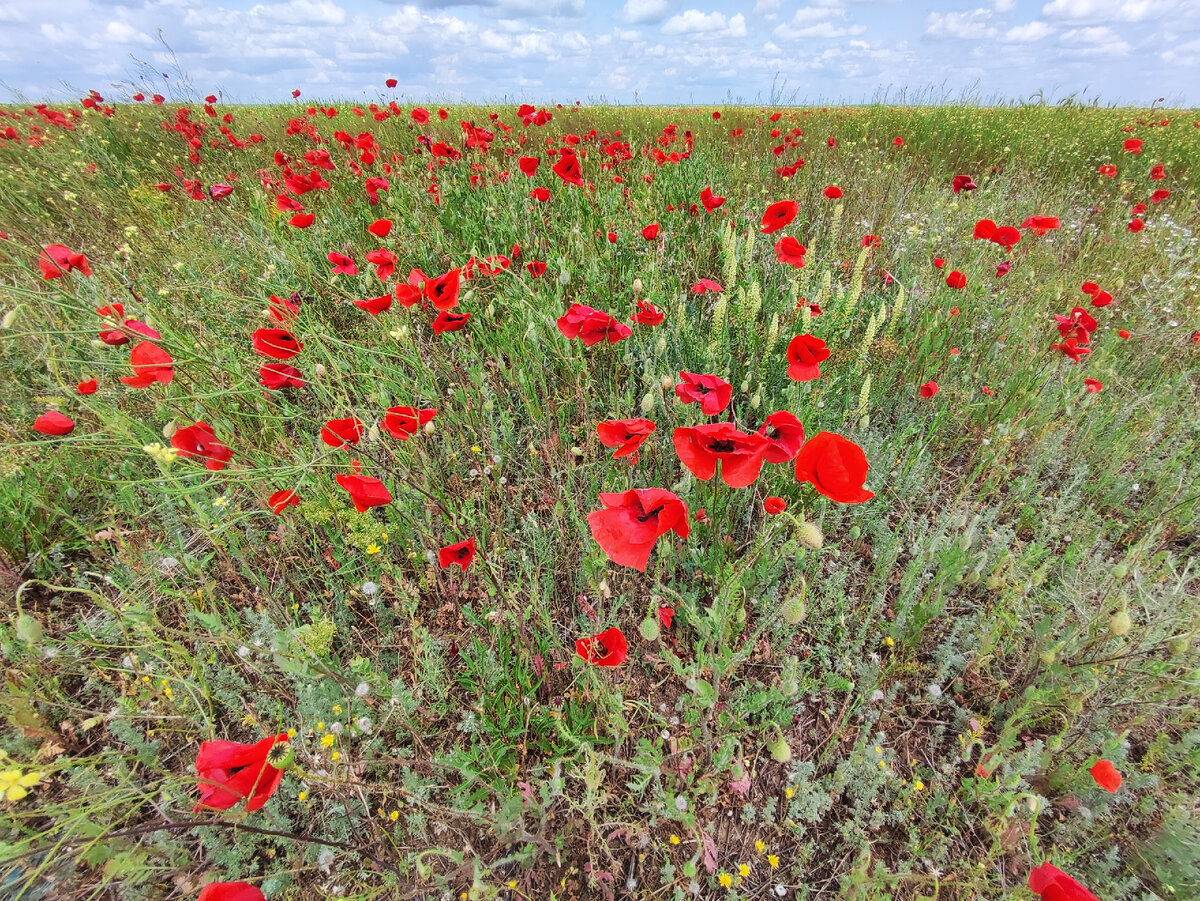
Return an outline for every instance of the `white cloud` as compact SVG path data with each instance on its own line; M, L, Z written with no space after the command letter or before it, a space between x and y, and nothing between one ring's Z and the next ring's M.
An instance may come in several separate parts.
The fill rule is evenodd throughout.
M663 20L672 9L674 5L670 0L627 0L617 17L629 24L654 24Z
M1063 33L1059 44L1060 54L1068 56L1125 56L1131 51L1130 45L1106 26L1093 26L1069 30Z
M690 9L668 19L662 28L662 33L668 35L680 35L691 34L712 36L741 37L746 36L745 17L739 13L730 18L719 12L703 13L695 9Z
M757 15L761 15L770 13L774 13L781 7L781 0L757 0L753 12Z
M932 37L965 40L979 39L992 36L997 32L989 23L992 14L990 10L980 8L969 12L950 12L943 14L931 11L926 21L925 35Z
M1043 7L1042 15L1048 18L1077 22L1139 22L1164 15L1177 5L1175 0L1053 0Z
M1027 24L1010 28L1004 35L1003 40L1008 43L1032 43L1043 39L1053 34L1056 30L1042 21L1034 21Z
M994 0L993 5L996 11L1001 13L1010 12L1015 8L1015 0Z
M859 25L840 26L830 20L835 18L844 19L846 15L846 10L825 6L810 6L799 8L791 20L776 27L773 32L774 37L784 40L795 40L805 38L829 38L858 35L866 31L865 26Z

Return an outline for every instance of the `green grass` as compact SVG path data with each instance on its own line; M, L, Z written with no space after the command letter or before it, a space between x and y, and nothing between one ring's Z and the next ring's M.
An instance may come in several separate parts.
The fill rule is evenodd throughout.
M210 880L249 880L275 899L358 898L778 897L881 899L1027 898L1028 870L1049 859L1108 901L1200 896L1197 598L1200 594L1200 309L1196 111L875 107L769 110L566 108L539 130L501 109L494 147L431 171L407 117L305 116L303 107L232 109L234 135L265 139L237 150L197 106L204 144L194 166L170 105L91 113L29 145L31 117L15 109L19 140L0 141L0 390L0 573L10 599L0 633L4 667L0 770L41 774L25 799L0 802L0 888L12 898L191 898ZM863 446L874 500L839 506L772 464L749 489L695 480L676 458L670 432L702 419L672 396L679 370L716 374L733 384L732 416L747 430L778 409ZM292 728L297 762L263 810L194 813L198 745L219 737L249 742ZM708 519L658 541L645 574L611 563L587 529L599 492L666 487ZM521 247L509 272L463 283L466 330L436 337L421 306L371 316L348 303L380 294L416 266L431 274ZM249 335L265 326L268 295L305 297L296 325L307 388L264 392ZM96 308L115 301L159 331L176 364L172 384L128 389L129 348L101 345ZM614 345L567 342L554 323L573 301L629 317L636 281L667 320ZM275 207L276 150L294 159L321 147L332 154L331 188L299 197L318 221L299 231ZM160 464L145 448L202 419L234 450L229 467L212 473L192 459ZM374 135L390 186L371 207L334 131ZM634 469L597 442L597 422L641 415L658 424ZM390 487L394 503L359 515L334 479L355 458ZM1061 230L1023 237L1011 254L970 236L979 218L1015 226L1030 215L1061 216ZM1081 365L1058 352L1054 317L1080 304L1101 323ZM574 655L574 640L620 626L631 648L623 667L593 668ZM812 383L787 378L787 341L810 330L833 351ZM433 430L401 443L377 428L388 406L437 407ZM577 134L588 192L553 176L544 139ZM36 258L53 242L87 254L95 274L42 281ZM352 456L318 441L324 421L355 415L370 428ZM658 166L648 154L670 123L695 135L690 159ZM799 201L797 220L774 236L757 233L762 210L780 198ZM439 569L431 554L469 536L479 552L469 570ZM459 119L485 124L489 110L471 107L424 131L460 147ZM173 171L235 190L221 201L188 199ZM809 248L801 271L776 263L773 242L788 233ZM49 408L77 421L70 436L50 439L30 427ZM602 171L600 140L619 130L633 157ZM1095 786L1087 768L1110 759L1125 778L1115 795ZM363 258L378 246L399 257L386 287ZM687 214L706 185L729 199L716 214ZM296 489L302 502L274 517L265 501L277 489ZM360 274L330 276L329 250L355 257ZM775 157L770 129L802 129L796 146ZM1078 287L1095 280L1116 302L1094 310ZM661 605L677 611L669 629L638 631ZM533 180L516 168L524 153L544 157ZM1126 230L1137 202L1148 203L1143 232ZM692 294L697 278L717 279L724 294ZM980 188L955 196L949 183L963 172ZM802 157L807 164L786 182L772 170ZM787 499L787 515L764 515L768 495ZM382 216L395 222L386 240L365 231ZM961 292L944 285L954 268L969 278ZM75 394L85 377L100 379L96 395ZM311 122L325 143L286 126Z

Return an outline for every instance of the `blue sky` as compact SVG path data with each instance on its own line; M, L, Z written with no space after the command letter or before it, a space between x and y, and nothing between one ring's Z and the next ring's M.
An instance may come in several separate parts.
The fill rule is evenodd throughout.
M1175 104L1200 104L1200 0L799 0L762 0L734 3L705 0L416 0L284 0L262 3L228 0L0 0L0 99L76 99L88 88L119 99L136 88L165 93L182 69L199 95L217 91L233 102L288 101L293 87L313 98L567 102L674 103L864 102L886 89L895 103L905 87L910 100L924 90L939 98L971 88L981 98L1026 98L1040 89L1055 99L1072 93L1146 106L1160 96ZM388 76L400 81L395 92L383 88ZM175 59L158 39L160 30Z

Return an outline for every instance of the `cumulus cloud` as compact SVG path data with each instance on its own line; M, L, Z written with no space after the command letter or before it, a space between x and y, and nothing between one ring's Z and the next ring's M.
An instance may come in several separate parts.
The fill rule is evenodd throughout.
M1168 13L1177 5L1175 0L1053 0L1042 7L1043 17L1081 23L1114 21L1127 22L1139 22L1162 16Z
M629 24L656 24L664 19L672 10L675 4L670 0L627 0L617 17Z
M1060 42L1060 51L1063 55L1086 56L1124 56L1130 52L1131 46L1106 26L1094 26L1068 30L1062 34Z
M839 25L834 23L832 19L844 19L847 12L843 9L827 6L810 6L799 8L790 20L776 27L773 32L774 37L784 40L795 40L805 38L831 38L845 36L855 36L865 33L866 27L862 25Z
M1004 35L1003 40L1008 43L1032 43L1043 39L1055 33L1055 29L1041 21L1034 21L1027 24L1010 28Z
M962 40L983 38L993 36L997 30L989 24L992 14L990 10L980 8L969 12L948 12L944 14L931 11L926 20L925 35L930 37L958 39Z
M689 9L668 19L661 29L664 35L696 35L734 37L743 37L747 34L744 15L740 13L728 18L723 13L717 12L704 13L695 9Z

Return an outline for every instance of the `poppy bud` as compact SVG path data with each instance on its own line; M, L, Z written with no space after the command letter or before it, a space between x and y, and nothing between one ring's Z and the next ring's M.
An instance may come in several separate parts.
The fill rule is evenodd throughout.
M375 443L379 441L380 435L379 429L377 425L373 425L368 431L366 436L368 443Z
M1128 574L1128 567L1124 564L1117 564L1111 568L1111 574L1114 579L1124 579Z
M639 634L648 642L652 642L658 639L661 633L659 625L654 618L647 618L639 625Z
M325 377L327 373L326 367L322 363L317 363L313 368L314 377L319 378Z
M423 431L425 435L430 436L435 433L436 429L434 422L430 419L423 427Z
M757 410L761 406L762 400L761 387L752 397L750 401L750 405L752 409Z
M1068 711L1074 714L1078 714L1082 712L1083 708L1083 701L1079 698L1071 698L1067 700L1066 705L1065 705Z
M584 452L580 447L576 446L572 446L570 449L571 454L576 457L582 457Z
M1054 663L1057 653L1056 649L1050 648L1039 653L1039 658L1042 663L1046 665L1050 665Z
M170 439L174 435L178 428L177 424L173 419L163 426L161 434L166 439Z
M812 549L818 550L822 548L823 544L823 533L819 526L811 522L805 521L798 523L795 533L796 539L802 544Z
M570 284L571 278L569 271L564 269L559 274L557 280L560 286L566 286Z
M770 753L773 760L782 764L790 761L792 757L792 752L778 724L771 723L772 734L771 739L767 744L767 748Z
M861 535L861 529L857 524L850 529L849 534L849 538L852 540L857 540Z
M1181 656L1187 653L1189 646L1189 640L1187 636L1178 636L1169 640L1167 647L1169 652L1174 656Z
M805 602L807 589L806 581L802 577L800 591L798 595L785 601L781 609L782 616L788 625L798 625L806 616L807 611Z
M28 644L33 644L39 641L43 634L43 628L40 622L34 617L27 613L22 612L18 615L15 629L18 639Z
M655 406L655 399L652 392L648 392L643 398L641 402L640 409L644 414L648 414L654 410Z
M1108 627L1109 633L1113 636L1121 636L1126 634L1130 631L1132 624L1131 619L1127 611L1123 609L1116 612L1111 618Z
M0 329L6 330L12 327L16 319L18 311L18 308L14 308L6 313L0 323Z
M750 383L748 379L745 379L741 384L739 389L742 394L749 392Z
M633 295L636 297L640 296L643 290L643 284L640 278L634 278L632 285Z
M672 391L675 385L675 380L670 376L663 376L660 382L662 390L665 392Z
M985 583L986 588L991 591L997 591L1003 584L1003 579L998 575L993 573L993 574L989 576Z

